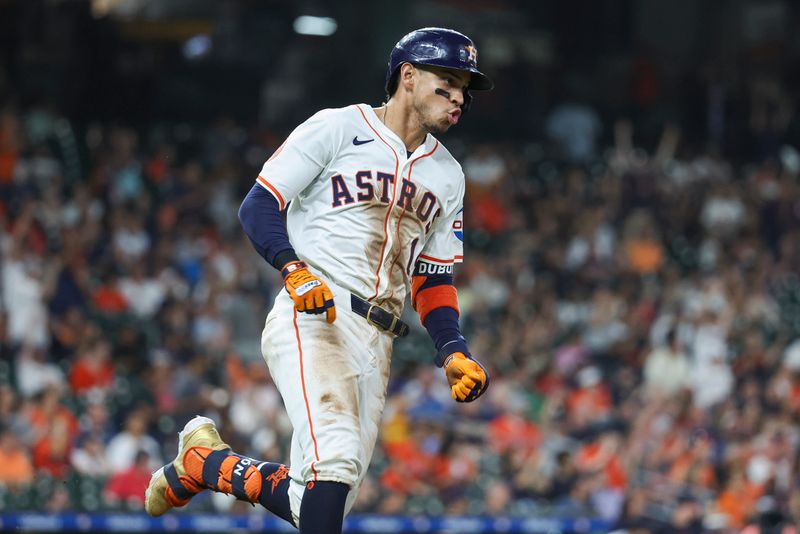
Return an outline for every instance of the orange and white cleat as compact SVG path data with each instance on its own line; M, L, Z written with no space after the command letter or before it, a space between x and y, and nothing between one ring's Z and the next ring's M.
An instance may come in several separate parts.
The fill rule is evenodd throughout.
M210 486L203 483L203 466L207 457L215 451L227 451L220 456L227 456L231 448L223 442L213 421L207 417L197 416L187 423L179 435L178 453L174 461L155 471L145 492L145 511L152 516L160 516L172 508L186 505L194 496ZM191 456L186 458L191 451Z

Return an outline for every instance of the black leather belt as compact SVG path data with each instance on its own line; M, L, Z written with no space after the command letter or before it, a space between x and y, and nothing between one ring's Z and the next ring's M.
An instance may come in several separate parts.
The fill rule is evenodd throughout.
M393 314L351 293L351 307L352 311L367 319L368 322L399 337L405 337L409 332L409 326Z

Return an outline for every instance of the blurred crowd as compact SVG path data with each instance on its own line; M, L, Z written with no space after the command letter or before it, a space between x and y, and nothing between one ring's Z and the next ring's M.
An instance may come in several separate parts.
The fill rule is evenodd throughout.
M800 432L800 153L781 141L781 121L760 120L756 109L749 131L759 151L746 159L725 158L713 147L687 147L677 126L666 126L656 147L638 148L634 123L623 119L605 126L590 106L572 103L553 109L541 143L465 144L456 137L447 143L462 163L467 179L465 262L457 271L463 328L473 354L489 366L493 383L481 401L462 406L451 401L443 373L432 364L433 346L410 308L404 318L414 326L412 336L397 342L380 442L354 513L573 516L596 516L627 532L731 532L800 520L800 481L797 476ZM177 431L196 413L212 416L233 449L257 458L288 462L290 424L258 350L263 322L281 277L252 250L235 216L262 163L287 133L246 127L224 118L203 127L164 123L144 132L116 124L91 124L78 131L69 120L48 106L17 107L9 104L0 110L0 260L2 269L0 338L0 505L4 510L140 510L151 471L175 456ZM207 492L194 500L187 509L265 512Z

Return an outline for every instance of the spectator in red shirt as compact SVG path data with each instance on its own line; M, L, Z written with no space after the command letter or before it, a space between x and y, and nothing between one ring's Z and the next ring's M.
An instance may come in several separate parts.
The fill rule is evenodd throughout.
M105 489L106 500L111 504L127 504L134 509L140 509L144 504L144 494L151 478L150 457L146 451L141 450L136 453L133 465L127 469L117 473L110 478Z
M127 299L119 288L117 274L112 270L108 270L103 276L101 285L94 289L92 296L92 300L94 305L100 312L108 314L117 314L126 311L129 305Z
M110 360L111 346L109 342L101 337L87 343L79 350L77 358L70 372L69 381L73 392L77 394L84 394L92 390L106 390L112 386L114 378L114 370Z

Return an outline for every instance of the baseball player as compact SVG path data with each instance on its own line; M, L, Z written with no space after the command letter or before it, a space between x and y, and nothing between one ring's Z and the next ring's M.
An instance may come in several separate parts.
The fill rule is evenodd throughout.
M283 274L286 291L276 297L262 334L262 353L292 421L291 466L255 460L232 452L221 439L212 420L197 416L180 432L178 457L155 473L147 490L145 507L152 516L185 504L203 488L225 492L252 503L260 503L305 533L340 533L344 514L350 509L373 453L386 394L393 340L408 334L408 326L399 319L407 294L438 349L434 363L443 368L456 402L472 402L486 391L490 379L485 368L472 357L459 330L457 293L453 283L453 264L463 261L462 212L465 184L461 167L435 137L457 124L471 103L470 90L490 90L493 84L477 67L477 49L467 36L447 28L422 28L403 37L391 51L386 76L387 103L377 108L362 104L320 111L296 128L266 163L238 212L242 226L259 254Z

